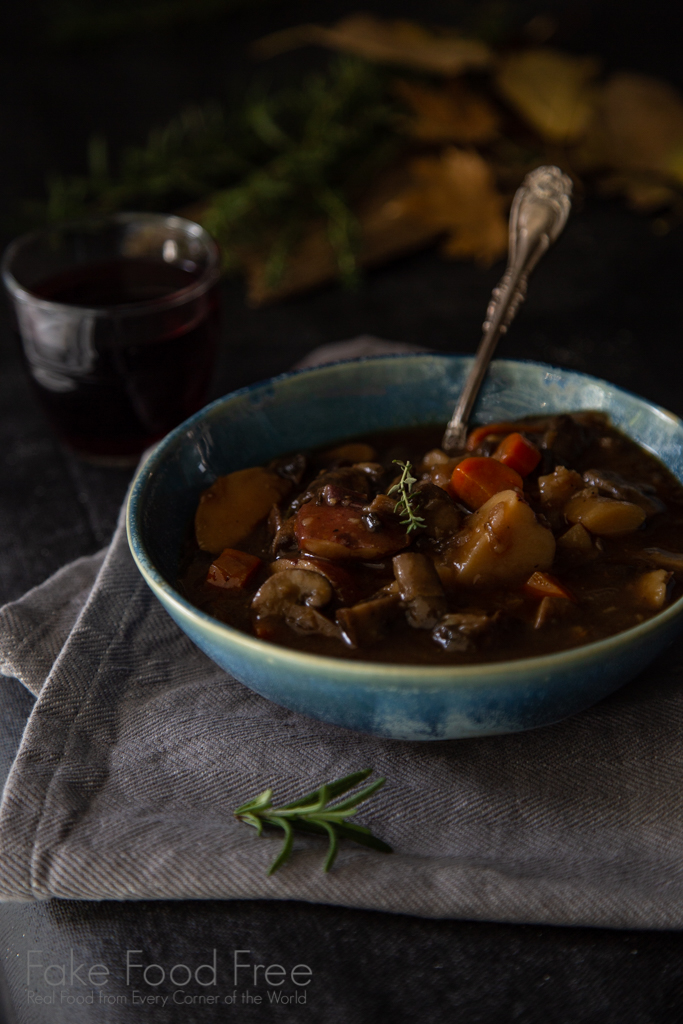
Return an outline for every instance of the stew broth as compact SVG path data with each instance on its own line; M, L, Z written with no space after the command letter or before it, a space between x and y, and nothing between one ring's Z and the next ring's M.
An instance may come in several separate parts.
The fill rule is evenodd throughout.
M469 451L454 461L439 450L443 426L421 427L364 436L330 450L310 452L222 478L204 494L182 560L179 589L194 605L222 622L262 639L307 653L376 662L443 666L534 657L590 643L630 628L652 616L683 594L683 488L662 463L593 412L481 427L470 436ZM241 488L251 489L250 514L222 535L221 501L234 521ZM407 465L415 483L386 496L402 473L397 461ZM407 513L395 507L404 492L416 523L407 533ZM501 491L487 481L491 474L506 483Z

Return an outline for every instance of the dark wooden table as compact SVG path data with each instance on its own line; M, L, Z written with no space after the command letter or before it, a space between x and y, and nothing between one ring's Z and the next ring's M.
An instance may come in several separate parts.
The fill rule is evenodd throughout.
M7 1021L79 1021L310 1020L330 1022L496 1022L502 1020L563 1024L672 1024L683 1017L683 938L677 933L621 932L420 919L296 903L236 902L95 904L56 902L0 907L0 929L7 945L5 1007ZM541 360L603 376L683 415L681 322L683 311L683 228L658 236L649 221L613 203L591 201L575 212L561 241L537 271L527 303L500 355ZM216 70L220 52L211 33L198 30L147 40L126 39L99 53L36 51L26 42L38 8L29 6L8 19L1 72L13 86L13 100L4 113L10 146L0 160L6 172L0 188L5 209L40 187L40 175L52 162L77 168L85 136L103 124L119 140L171 115L182 98L203 98L245 73L242 56L227 70ZM264 310L247 310L239 283L225 285L224 342L214 388L215 395L284 370L316 345L365 333L448 351L473 351L488 296L501 270L444 263L435 252L424 252L372 273L355 294L334 287ZM112 531L131 473L85 465L59 447L29 389L5 312L0 327L0 601L13 599L72 559L104 546ZM233 1013L126 1006L68 1008L27 1006L24 969L27 950L41 949L60 963L72 948L120 965L127 949L145 949L160 963L182 963L215 947L229 959L233 949L249 949L260 964L306 962L315 971L305 1007L241 1007ZM587 48L601 49L612 63L672 77L678 73L672 23L640 27L634 5L586 4L555 4L558 11L580 18L573 43L580 49L584 22ZM229 52L240 55L245 41L272 27L320 16L311 3L297 3L295 12L268 3L240 16L233 25ZM32 701L14 681L4 683L5 769ZM369 5L446 21L446 3ZM184 52L197 76L182 84L170 73ZM331 17L356 5L333 3L325 14ZM649 11L665 21L670 7L661 3ZM544 6L528 3L529 16Z

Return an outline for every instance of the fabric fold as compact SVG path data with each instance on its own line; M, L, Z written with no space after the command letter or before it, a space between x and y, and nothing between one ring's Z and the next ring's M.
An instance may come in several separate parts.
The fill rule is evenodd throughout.
M106 554L105 549L93 555L81 558L64 567L42 584L34 588L18 600L0 609L0 634L3 640L0 650L0 672L4 675L18 678L34 695L38 694L87 600Z
M188 640L153 597L133 564L121 519L108 551L75 562L0 612L1 667L38 695L7 782L0 810L0 896L7 900L244 898L297 899L435 917L634 928L683 927L683 643L678 642L637 680L595 707L565 722L524 734L418 744L384 740L315 722L266 701L218 668ZM281 840L261 837L234 819L233 808L271 784L278 800L288 800L326 781L368 766L387 777L387 784L357 817L395 848L393 856L345 845L332 873L321 873L324 848L315 838L298 840L292 862L269 879L265 872Z

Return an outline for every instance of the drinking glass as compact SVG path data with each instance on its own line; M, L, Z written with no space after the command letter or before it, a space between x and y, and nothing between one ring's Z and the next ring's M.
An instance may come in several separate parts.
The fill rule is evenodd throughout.
M215 360L219 326L219 255L215 243L201 226L180 217L146 213L124 213L86 222L60 225L20 237L7 248L2 265L3 280L13 304L27 368L40 401L58 435L77 454L98 462L125 463L205 404Z

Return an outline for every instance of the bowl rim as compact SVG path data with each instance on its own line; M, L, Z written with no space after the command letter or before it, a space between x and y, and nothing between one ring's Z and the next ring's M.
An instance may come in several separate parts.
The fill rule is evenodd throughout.
M299 651L256 638L228 625L200 610L178 592L157 569L144 544L139 526L138 512L147 486L156 467L191 427L226 402L261 388L270 387L297 376L370 361L377 362L386 360L440 358L466 363L475 357L458 353L410 352L362 356L351 360L345 359L287 372L249 384L212 401L165 436L139 466L129 489L125 515L128 544L134 560L142 576L158 598L175 609L183 618L192 620L201 632L210 632L258 658L276 658L281 662L314 674L317 665L321 676L328 673L358 681L361 676L375 684L401 683L411 675L424 684L453 685L478 682L506 682L510 676L546 670L550 674L555 669L567 670L571 663L592 662L597 658L608 658L625 644L637 643L683 613L683 596L668 608L637 625L594 642L543 655L508 660L445 666L388 663L342 658ZM547 371L569 373L636 399L683 430L683 418L633 392L592 375L535 360L498 359L492 365L528 365Z

